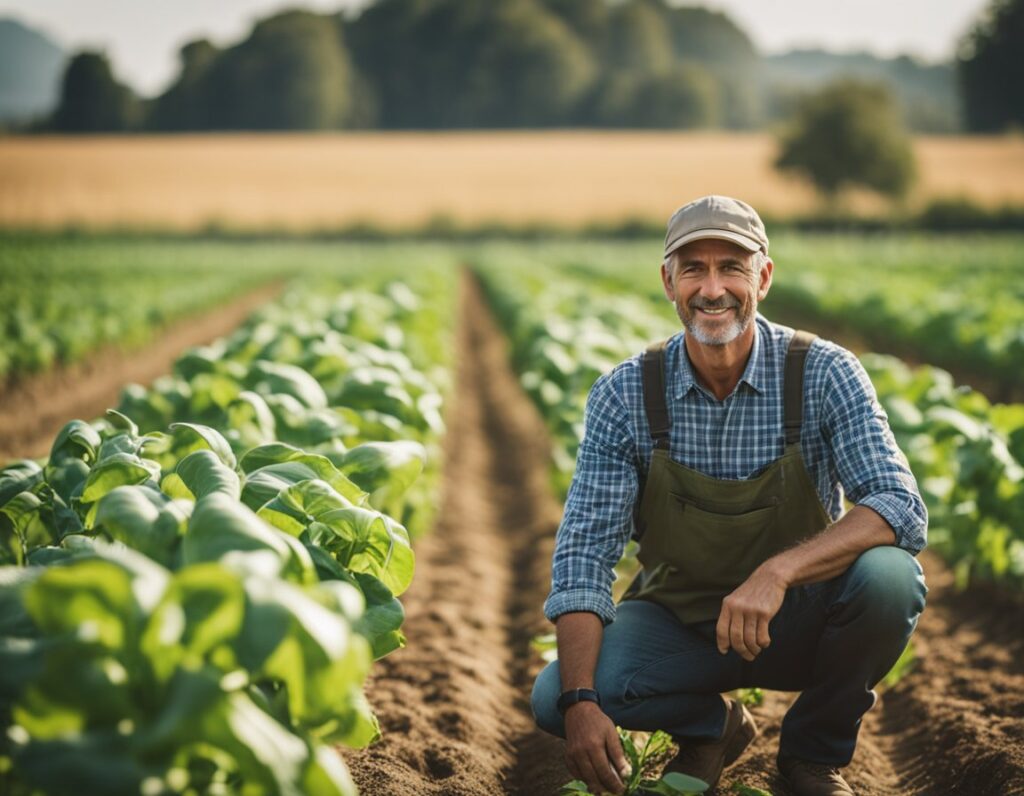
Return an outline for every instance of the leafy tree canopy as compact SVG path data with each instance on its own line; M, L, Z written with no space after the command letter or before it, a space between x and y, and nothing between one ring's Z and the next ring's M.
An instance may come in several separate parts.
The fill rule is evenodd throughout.
M108 59L104 53L84 51L77 54L70 60L63 76L59 104L51 120L52 128L62 132L86 133L97 132L120 132L132 129L137 123L139 116L138 100L129 89L114 78Z
M915 175L915 165L909 137L903 127L890 93L883 85L842 79L803 99L798 105L793 121L780 140L780 152L775 164L780 170L793 172L809 180L828 200L834 200L841 191L851 186L861 186L893 198L901 198L909 190Z
M1024 0L993 0L990 6L961 43L957 66L963 96L966 121L969 128L976 131L995 131L1024 124Z

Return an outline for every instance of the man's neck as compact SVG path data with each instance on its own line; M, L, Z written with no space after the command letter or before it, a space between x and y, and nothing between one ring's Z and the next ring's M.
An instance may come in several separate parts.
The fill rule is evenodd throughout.
M708 345L701 343L688 334L684 338L686 349L695 377L701 384L712 392L719 401L724 400L735 388L743 374L752 351L756 329L756 323L751 323L743 333L726 345Z

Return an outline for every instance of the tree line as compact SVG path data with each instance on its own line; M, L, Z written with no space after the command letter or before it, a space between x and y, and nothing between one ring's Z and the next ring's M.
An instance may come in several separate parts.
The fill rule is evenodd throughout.
M747 35L723 14L702 8L673 8L661 0L633 0L613 5L600 0L380 0L353 19L298 10L284 12L259 21L245 40L222 49L203 39L189 43L180 50L180 70L174 83L159 97L143 101L116 80L103 53L83 52L71 59L65 74L61 103L51 122L59 130L149 130L426 129L571 126L682 128L703 127L749 128L758 122L757 53Z
M104 54L84 51L71 59L65 72L60 104L46 126L57 131L141 131L515 128L519 127L752 128L764 121L767 98L759 72L760 57L747 35L724 14L699 7L675 7L662 0L380 0L354 18L292 9L259 21L245 40L221 49L205 39L188 43L180 50L180 71L170 88L153 99L141 99L116 79ZM960 45L958 72L969 129L995 130L1024 121L1024 0L996 0Z

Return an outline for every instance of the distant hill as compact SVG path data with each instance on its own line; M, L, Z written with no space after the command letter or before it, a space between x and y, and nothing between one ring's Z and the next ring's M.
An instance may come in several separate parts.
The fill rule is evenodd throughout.
M65 52L49 38L13 19L0 19L0 124L25 121L47 113L55 107L59 97L59 86L66 56Z
M869 53L834 53L816 49L803 49L764 58L766 68L764 73L765 87L776 116L785 116L789 104L798 92L810 90L824 83L843 77L852 77L883 82L890 87L903 109L906 122L914 130L922 132L951 132L961 129L961 112L953 63L927 64L908 56L881 58Z

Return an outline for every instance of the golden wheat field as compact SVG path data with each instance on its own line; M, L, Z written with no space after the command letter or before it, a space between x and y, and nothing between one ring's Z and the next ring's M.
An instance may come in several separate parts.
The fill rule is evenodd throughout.
M775 142L768 133L542 132L398 133L61 137L0 137L0 226L8 228L111 227L192 230L215 224L234 229L327 229L362 222L390 228L414 227L442 216L465 226L490 222L572 226L633 218L659 222L682 201L707 193L725 193L745 198L766 215L783 216L814 210L815 197L807 187L772 170ZM1024 136L1001 137L922 137L915 140L920 178L909 203L917 207L932 198L965 195L985 205L1024 202ZM855 208L872 209L868 198L855 197Z

